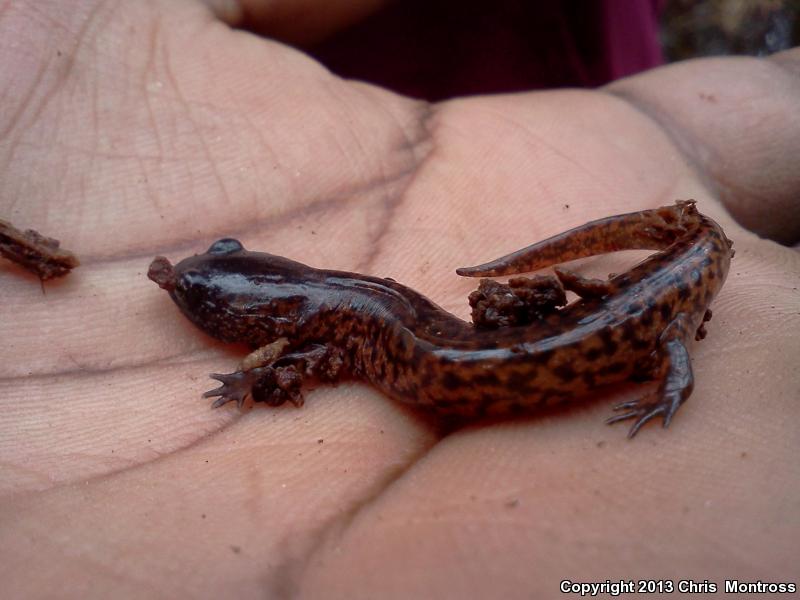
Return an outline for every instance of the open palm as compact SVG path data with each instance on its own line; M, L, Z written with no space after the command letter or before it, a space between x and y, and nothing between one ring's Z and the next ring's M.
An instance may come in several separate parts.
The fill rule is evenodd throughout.
M797 518L800 324L800 259L795 251L760 238L732 220L783 239L797 239L800 189L800 51L761 61L742 59L698 61L650 72L597 91L558 91L465 99L432 105L334 76L298 50L229 28L196 2L137 3L9 3L0 12L3 112L0 116L0 217L60 239L83 260L79 270L41 291L35 279L5 263L0 270L1 403L0 577L16 596L124 597L403 596L556 596L560 580L666 578L778 580L796 576L800 522ZM693 348L696 389L667 431L650 425L633 441L601 423L613 404L641 393L632 385L555 414L467 428L442 438L427 420L358 383L313 390L302 408L211 409L199 395L214 385L207 373L231 371L245 349L221 345L193 328L145 274L152 256L163 253L173 261L204 250L217 237L238 237L245 245L317 266L365 272L402 281L464 318L473 281L456 277L454 268L485 261L593 218L672 203L677 198L696 198L700 209L722 223L737 252L704 341ZM627 268L630 256L588 260L584 272L596 275Z

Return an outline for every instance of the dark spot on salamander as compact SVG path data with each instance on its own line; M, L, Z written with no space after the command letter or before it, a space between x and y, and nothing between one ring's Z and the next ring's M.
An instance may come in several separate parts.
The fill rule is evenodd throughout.
M681 282L677 287L679 299L684 301L688 299L690 295L690 288L685 282Z
M627 340L631 340L635 338L637 334L635 322L628 320L623 323L621 327L622 331L622 339Z
M494 399L488 396L483 395L481 401L477 403L473 404L472 408L474 417L479 419L484 417L486 414L489 406L490 406Z
M599 336L603 344L603 351L608 355L612 355L616 353L618 348L618 344L613 340L614 332L609 328L605 328L599 332Z
M587 350L584 354L585 358L589 361L593 362L599 359L601 355L601 349L594 347Z
M437 398L433 400L433 404L437 409L441 410L445 410L452 409L452 401L442 398Z
M534 374L527 372L522 372L514 370L510 374L508 380L506 383L508 387L512 390L530 394L536 391L536 387L532 384L532 381Z
M567 382L574 380L577 374L571 364L566 363L553 368L553 373L561 379L562 381Z
M549 362L553 355L553 351L544 351L536 354L534 356L538 363L544 366Z
M461 388L465 383L463 379L457 374L451 371L446 371L441 378L441 382L444 387L449 390L455 390Z
M623 372L626 368L626 363L621 361L616 362L612 363L601 369L601 372L605 374L614 374Z
M500 383L496 374L490 371L486 371L473 375L470 379L470 384L480 387L497 387Z
M508 407L509 413L513 415L517 415L521 414L526 411L525 406L520 403L515 401L511 403Z
M659 309L661 316L664 321L669 321L672 315L672 309L671 305L667 302L660 303Z

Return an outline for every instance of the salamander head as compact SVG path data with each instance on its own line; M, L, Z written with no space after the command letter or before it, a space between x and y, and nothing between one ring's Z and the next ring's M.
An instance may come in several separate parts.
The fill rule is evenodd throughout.
M315 269L279 256L247 251L236 239L224 238L212 244L206 253L187 258L172 266L165 257L155 257L148 271L148 277L170 293L173 300L187 317L199 327L216 338L226 341L242 341L258 346L280 337L294 338L309 318L319 312L319 303L314 299L322 297L314 289L314 281L319 278Z

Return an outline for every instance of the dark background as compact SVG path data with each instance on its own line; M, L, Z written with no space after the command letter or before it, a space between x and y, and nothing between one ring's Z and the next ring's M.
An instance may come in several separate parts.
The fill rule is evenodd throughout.
M797 45L800 38L800 0L551 0L543 3L526 0L498 0L491 2L471 0L395 0L353 25L303 48L340 76L372 82L409 96L434 100L463 95L561 87L592 87L671 61L700 56L732 54L764 55Z

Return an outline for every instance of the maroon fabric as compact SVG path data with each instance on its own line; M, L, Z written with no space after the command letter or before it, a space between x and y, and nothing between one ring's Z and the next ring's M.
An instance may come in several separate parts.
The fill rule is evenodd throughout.
M545 0L496 0L492 2L473 0L399 0L355 26L341 32L309 51L338 75L373 82L406 95L434 100L463 95L571 86L594 87L616 78L661 64L662 56L657 37L657 16L662 0Z
M659 39L658 17L665 4L665 0L654 0L634 2L623 2L611 0L604 0L603 4L604 22L605 54L608 65L609 80L615 79L636 73L662 64L664 60Z

